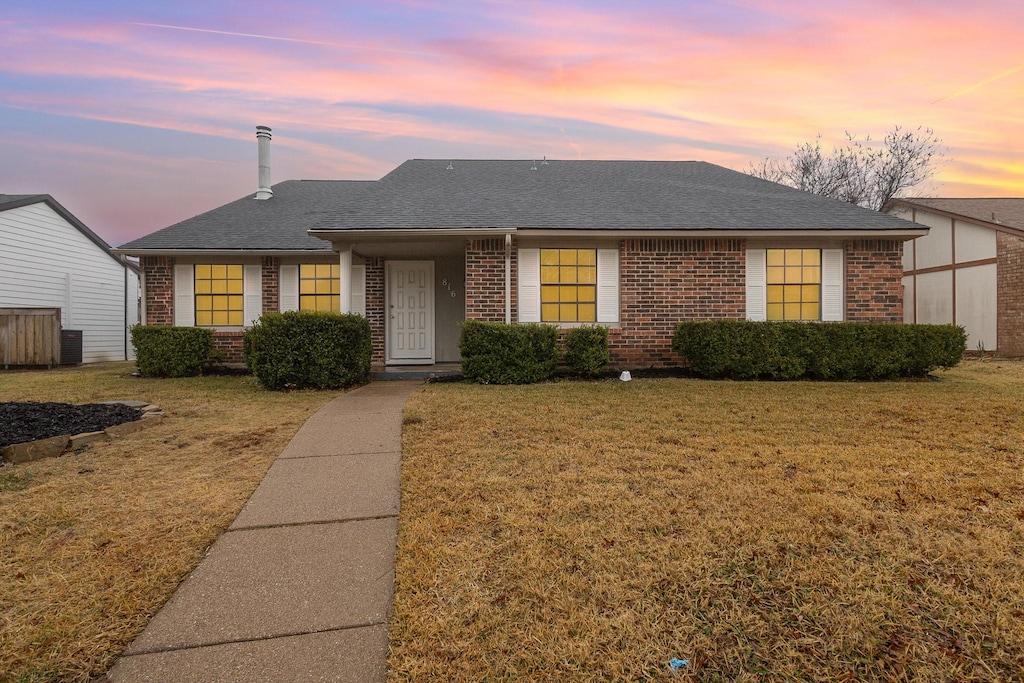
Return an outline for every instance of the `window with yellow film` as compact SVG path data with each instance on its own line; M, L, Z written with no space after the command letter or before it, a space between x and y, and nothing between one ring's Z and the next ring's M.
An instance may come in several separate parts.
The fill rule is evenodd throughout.
M195 265L195 321L197 326L240 326L244 324L243 273L243 265Z
M768 249L766 254L767 262L766 292L767 320L821 320L821 249Z
M340 312L340 263L332 264L303 264L299 266L299 310L310 310L328 312Z
M597 253L596 249L540 249L541 269L541 321L546 322L596 322L596 313Z

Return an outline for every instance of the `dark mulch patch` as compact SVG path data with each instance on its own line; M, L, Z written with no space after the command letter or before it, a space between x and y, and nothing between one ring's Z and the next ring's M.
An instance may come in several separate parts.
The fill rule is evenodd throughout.
M0 402L0 447L62 435L71 435L102 430L111 426L141 419L141 412L137 409L122 405L91 404L75 405L59 403L17 402Z

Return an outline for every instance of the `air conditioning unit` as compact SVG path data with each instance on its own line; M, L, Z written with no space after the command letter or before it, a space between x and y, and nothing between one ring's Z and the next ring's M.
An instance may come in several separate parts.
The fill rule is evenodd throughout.
M80 330L73 330L61 329L61 350L60 361L61 365L76 365L82 363L83 353L83 332Z

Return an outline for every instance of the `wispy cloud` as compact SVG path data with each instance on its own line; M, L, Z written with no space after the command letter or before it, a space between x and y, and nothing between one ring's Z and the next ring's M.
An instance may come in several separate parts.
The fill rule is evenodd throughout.
M69 144L64 155L47 147L49 189L56 196L87 184L81 176L120 177L125 167L142 165L165 186L179 182L177 159L212 159L202 178L213 186L177 199L143 192L152 215L194 211L217 190L234 199L235 188L250 186L252 125L274 127L275 177L376 177L409 156L703 159L738 168L765 154L780 155L821 132L827 145L846 131L877 137L894 125L933 127L960 162L942 171L954 186L982 195L988 178L993 192L1024 194L1024 178L1013 179L1024 150L1019 134L1019 90L991 85L1020 73L1016 30L1024 21L1024 5L1015 0L995 0L981 13L955 0L933 0L926 11L885 0L843 0L810 6L803 0L732 0L728 3L668 0L641 3L432 0L334 3L314 0L285 8L275 0L250 0L249 11L232 13L215 6L138 5L127 18L120 7L56 12L29 0L12 0L16 7L0 20L0 115L4 115L6 139L71 140L70 129L99 137L112 154L96 154ZM0 190L18 182L18 169L39 167L28 145L6 146ZM215 182L216 173L244 173L242 182ZM167 156L167 165L144 162Z
M367 45L323 41L300 38L295 38L210 29L172 25L141 22L125 22L126 24L136 26L226 36L313 45L325 46L365 51L386 52L424 56L428 56L428 53L410 50Z
M1011 68L989 78L964 88L942 98L936 100L931 104L938 104L963 95L1024 70L1024 64Z

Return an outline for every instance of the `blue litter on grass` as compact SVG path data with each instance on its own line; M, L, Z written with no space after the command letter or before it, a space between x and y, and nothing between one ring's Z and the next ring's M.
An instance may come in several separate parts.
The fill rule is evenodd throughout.
M671 659L669 664L672 669L679 669L689 665L689 660Z

